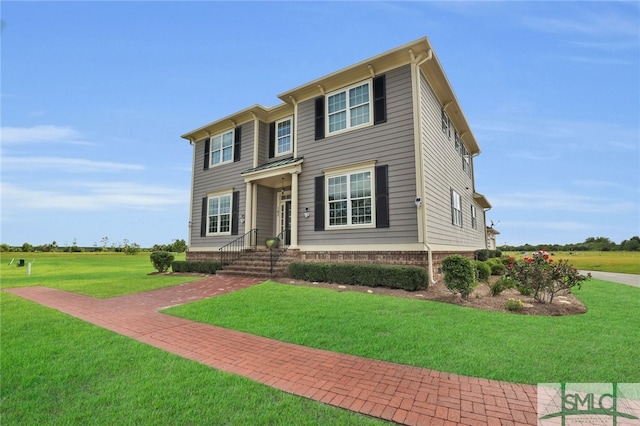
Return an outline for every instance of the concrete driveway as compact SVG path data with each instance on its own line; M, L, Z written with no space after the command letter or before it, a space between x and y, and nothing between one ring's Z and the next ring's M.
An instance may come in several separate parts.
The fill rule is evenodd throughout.
M624 284L633 286L640 287L640 275L632 274L614 273L610 272L592 271L580 271L582 274L591 273L592 277L601 280Z

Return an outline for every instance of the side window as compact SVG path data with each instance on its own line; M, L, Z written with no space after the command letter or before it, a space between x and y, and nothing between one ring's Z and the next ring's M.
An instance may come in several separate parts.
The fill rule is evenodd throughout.
M461 198L460 194L455 191L456 190L451 189L451 202L452 220L452 224L456 226L462 227L462 215Z

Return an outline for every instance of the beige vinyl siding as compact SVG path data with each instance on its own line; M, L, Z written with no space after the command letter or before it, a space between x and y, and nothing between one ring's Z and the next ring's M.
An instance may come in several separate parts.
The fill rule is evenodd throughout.
M254 132L253 121L241 124L241 156L240 161L220 165L204 170L204 140L197 141L194 145L195 153L195 166L193 184L193 200L191 224L191 249L195 250L210 247L219 247L235 239L244 232L244 227L239 224L239 235L212 237L200 237L202 210L202 198L213 192L229 188L240 192L239 201L239 215L244 214L246 202L246 187L240 173L253 167L253 136Z
M410 66L404 66L386 73L387 122L358 129L327 137L316 141L314 137L314 99L300 103L298 111L298 156L304 156L303 172L300 176L299 185L299 211L295 212L299 218L299 245L308 245L414 243L418 241L416 208L414 202L416 194L411 83ZM389 215L391 227L378 229L350 229L314 231L314 177L323 175L323 169L369 160L377 160L376 165L388 165ZM312 215L308 218L304 218L303 214L307 206Z
M442 130L441 117L441 104L430 87L423 75L420 74L420 95L422 146L425 175L425 204L427 215L427 239L429 244L485 248L484 233L485 225L481 207L476 205L477 211L477 229L473 229L471 225L471 204L474 203L473 196L473 190L474 186L471 178L462 168L462 159L455 149L455 141L453 132L450 140ZM451 188L461 195L462 207L462 228L452 224L451 205Z

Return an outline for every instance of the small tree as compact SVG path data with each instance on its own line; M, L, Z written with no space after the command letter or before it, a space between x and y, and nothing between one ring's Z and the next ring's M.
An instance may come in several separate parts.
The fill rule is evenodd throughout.
M156 270L159 272L166 272L171 265L174 259L174 255L172 253L165 251L156 251L151 253L150 258L151 262Z
M458 255L450 255L443 260L442 264L442 268L444 276L445 286L454 293L460 293L462 297L466 299L471 294L475 280L475 269L470 260L464 256Z

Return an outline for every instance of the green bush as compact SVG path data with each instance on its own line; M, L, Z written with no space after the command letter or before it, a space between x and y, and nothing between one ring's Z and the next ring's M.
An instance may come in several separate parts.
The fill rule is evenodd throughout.
M500 278L490 285L490 293L492 296L496 296L506 289L510 288L514 288L517 283L510 278L505 276L500 277Z
M486 261L486 263L491 269L491 275L502 275L504 272L506 268L501 259L499 258L491 258Z
M478 261L474 261L474 266L476 270L477 277L479 281L487 282L491 274L491 268L486 262Z
M215 274L217 270L221 269L223 265L219 262L209 261L173 261L171 264L172 271L175 272L192 273Z
M474 267L469 259L460 255L450 255L443 260L442 264L442 268L444 276L445 286L454 293L460 293L462 297L466 299L472 291L475 280L475 272Z
M294 262L289 265L289 277L308 281L327 282L350 285L357 285L375 287L395 288L411 291L428 288L428 275L423 268L411 266L395 266L360 264L336 264L301 262Z
M154 267L158 272L166 272L171 265L171 264L174 259L174 254L164 251L155 251L150 254L150 260Z

